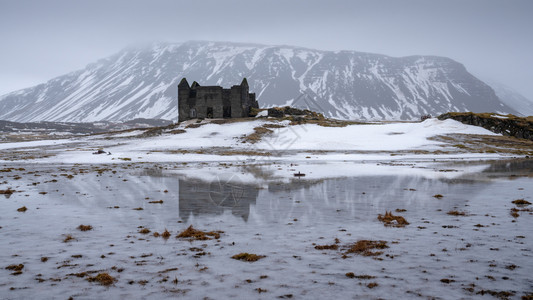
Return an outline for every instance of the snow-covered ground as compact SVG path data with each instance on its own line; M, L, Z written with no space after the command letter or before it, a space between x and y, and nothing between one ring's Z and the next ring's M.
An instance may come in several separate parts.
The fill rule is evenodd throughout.
M184 123L178 128L186 131L178 134L164 133L160 136L137 138L132 136L135 132L112 134L104 136L100 135L62 140L14 143L0 143L0 149L7 153L3 157L9 158L9 151L22 147L25 151L32 150L47 149L47 156L44 160L36 157L29 160L38 163L97 163L142 162L241 161L247 159L296 161L309 157L306 159L332 161L391 160L421 158L429 159L440 158L495 158L503 155L486 153L458 154L451 151L434 155L433 152L444 149L445 143L429 139L435 136L451 134L468 134L497 135L482 128L463 124L453 120L445 120L429 119L420 123L396 123L353 125L342 127L324 127L313 124L295 125L289 126L287 121L261 120L223 124L208 123L196 128L186 128L190 123ZM254 128L263 126L264 124L285 126L280 128L270 128L273 132L264 136L256 143L243 142L244 137L254 132ZM102 148L113 155L91 155L97 148ZM393 151L408 151L400 156L390 156ZM252 155L257 151L271 155ZM415 153L424 150L425 154ZM54 146L49 148L43 146Z

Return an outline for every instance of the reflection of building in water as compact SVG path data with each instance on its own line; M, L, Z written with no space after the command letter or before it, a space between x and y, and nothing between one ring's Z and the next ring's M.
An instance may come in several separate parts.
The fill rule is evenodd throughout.
M179 179L179 214L183 221L187 221L191 213L195 216L205 214L221 214L226 210L231 210L232 214L243 218L247 222L251 203L255 204L259 193L257 188L252 185L248 185L238 182L216 180L210 183L204 181L188 179Z

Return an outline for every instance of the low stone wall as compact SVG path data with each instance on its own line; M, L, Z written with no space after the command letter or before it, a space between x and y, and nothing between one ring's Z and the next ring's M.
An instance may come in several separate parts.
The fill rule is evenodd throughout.
M496 133L500 133L507 136L511 136L526 139L533 140L533 117L521 118L523 117L517 117L513 115L502 115L486 113L470 113L472 112L460 113L450 112L438 116L438 120L453 119L466 124L473 125L482 127Z
M303 110L295 108L288 106L284 106L286 107L277 107L269 108L268 111L268 117L282 118L286 116L286 115L293 116L304 116L310 118L317 119L315 120L324 119L324 117L322 114L318 113L305 109Z

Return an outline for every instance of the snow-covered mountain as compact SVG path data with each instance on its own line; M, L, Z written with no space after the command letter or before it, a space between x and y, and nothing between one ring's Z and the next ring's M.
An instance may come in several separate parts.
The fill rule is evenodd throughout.
M190 82L197 81L202 85L220 85L227 87L240 83L243 77L247 77L251 92L256 92L261 107L291 105L323 112L326 116L345 119L379 120L383 119L402 120L418 119L422 114L438 114L450 111L460 111L516 113L512 108L502 103L490 87L470 74L463 65L448 58L429 56L396 57L351 51L323 51L287 46L272 46L218 42L191 41L177 44L160 43L145 47L128 48L112 56L89 65L84 69L55 78L43 84L11 93L0 97L0 119L22 122L47 120L52 121L86 122L102 120L118 121L139 118L156 118L177 120L177 83L185 76Z
M525 97L519 93L515 90L505 85L495 81L489 80L484 81L491 86L494 90L496 94L501 100L505 104L517 111L524 116L533 116L533 101Z

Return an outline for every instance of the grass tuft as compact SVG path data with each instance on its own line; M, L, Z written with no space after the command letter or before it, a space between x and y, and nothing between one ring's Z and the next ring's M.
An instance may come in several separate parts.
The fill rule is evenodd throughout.
M139 233L143 234L147 234L151 232L148 228L141 228L143 229L139 230Z
M96 282L102 285L107 286L112 285L116 280L116 279L107 273L99 273L99 274L93 277L90 277L86 279L90 282Z
M9 188L5 190L0 190L0 194L9 195L13 194L16 191L14 190L13 190Z
M66 243L72 240L76 240L75 239L72 235L69 234L68 233L63 241L65 243Z
M396 216L391 213L393 212L388 212L386 211L385 215L378 214L378 220L384 223L385 226L392 227L403 227L410 224L405 220L405 218L401 216Z
M171 234L166 228L165 230L161 235L164 239L168 239L171 235Z
M27 211L27 207L24 206L17 209L18 212L23 212Z
M526 206L531 205L531 203L523 199L519 199L512 201L512 203L518 206Z
M238 253L240 254L233 255L231 258L233 259L245 261L250 262L254 262L267 256L253 254L245 253Z
M220 238L220 233L224 233L221 231L211 231L207 232L195 229L191 224L187 229L182 232L178 234L177 238L188 238L192 240L209 240L213 238L218 239Z
M84 224L80 225L76 228L79 229L81 231L89 231L93 229L94 228L90 225L82 225Z
M458 216L464 216L467 214L464 212L453 210L446 213L449 215Z
M17 271L21 271L24 267L24 265L22 264L13 264L11 265L10 265L5 268L6 270Z
M331 245L317 245L316 244L315 249L320 250L336 250L338 249L338 245L337 244L333 244Z
M376 251L374 252L370 250L378 249L380 250L388 248L387 243L386 241L378 240L380 241L366 240L360 240L353 244L347 251L347 253L353 253L365 256L377 256L382 254L384 252L380 251Z

